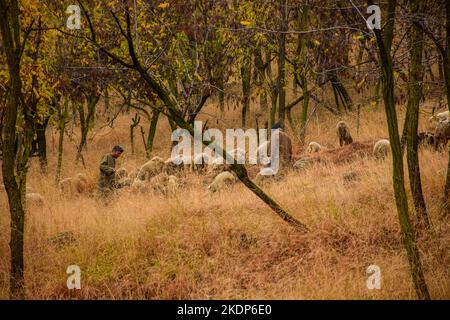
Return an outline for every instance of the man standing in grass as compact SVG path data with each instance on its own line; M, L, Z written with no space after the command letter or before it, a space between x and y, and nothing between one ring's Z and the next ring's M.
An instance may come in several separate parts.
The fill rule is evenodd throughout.
M121 146L117 145L112 148L112 153L104 155L101 161L99 166L100 172L97 185L99 197L103 200L106 200L112 196L113 190L116 186L115 165L116 159L120 157L124 150Z

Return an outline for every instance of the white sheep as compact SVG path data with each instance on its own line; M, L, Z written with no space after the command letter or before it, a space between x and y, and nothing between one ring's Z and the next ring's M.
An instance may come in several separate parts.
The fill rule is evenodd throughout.
M211 172L219 172L224 170L228 167L227 166L225 163L225 159L222 158L222 157L218 157L214 159L213 159L211 163Z
M373 150L373 154L376 159L384 159L388 154L390 150L390 144L389 140L383 139L375 143Z
M134 181L135 180L129 177L125 177L123 178L118 180L118 186L123 188L124 187L131 187L131 185L132 185Z
M38 193L27 193L26 196L26 200L27 204L36 206L37 207L43 207L44 205L44 200L43 196Z
M135 193L145 193L149 191L149 189L147 185L144 181L137 179L135 179L131 186L131 190Z
M444 121L449 120L450 116L449 115L449 111L447 110L448 111L441 112L433 115L429 118L429 122L433 122L435 121L440 122Z
M78 173L73 180L75 189L80 194L85 192L87 188L88 180L85 174L81 173Z
M128 177L134 180L135 179L136 179L139 173L140 169L139 167L134 169L129 173Z
M323 147L318 143L313 141L314 142L310 142L308 146L308 150L307 148L308 153L315 153L321 151Z
M116 170L115 175L116 179L120 180L120 179L128 177L128 173L126 169L124 168L120 168Z
M437 124L435 131L435 147L437 150L441 144L445 147L450 139L450 120L445 120L447 121L442 121Z
M178 178L175 176L172 175L168 177L168 179L166 187L167 192L172 193L173 193L178 189L179 185Z
M147 180L155 176L161 172L164 166L164 160L161 158L156 156L146 163L140 167L139 174L138 172L137 179L138 179L142 181Z
M275 173L272 168L268 167L264 168L262 168L255 178L255 183L258 184L263 184L267 182L273 181L277 181L281 179L281 176L276 174Z
M231 173L227 171L226 171L219 174L215 177L213 181L207 188L209 190L213 192L217 192L217 191L221 190L227 186L233 184L237 181L237 178Z
M87 178L85 174L79 173L73 178L66 178L60 181L59 186L60 190L66 195L70 196L75 194L76 193L80 194L84 193L87 189Z

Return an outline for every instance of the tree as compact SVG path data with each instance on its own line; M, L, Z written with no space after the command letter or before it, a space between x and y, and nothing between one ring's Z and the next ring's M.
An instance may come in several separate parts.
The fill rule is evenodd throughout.
M419 106L422 93L423 69L422 63L423 55L423 44L424 38L422 30L415 25L410 32L410 54L411 58L409 76L410 76L407 88L408 94L408 101L405 122L407 141L407 158L410 187L412 192L417 218L422 225L428 228L430 227L430 222L428 216L422 188L418 152L418 133L419 111ZM416 0L412 0L409 2L412 19L417 19L423 11L423 3Z
M374 29L376 40L378 47L381 70L381 77L382 89L391 147L393 163L393 183L397 210L403 239L407 254L414 285L418 298L428 300L430 297L423 272L416 240L414 228L411 224L409 216L408 203L404 183L403 160L394 98L394 81L391 51L391 42L389 38L389 28L387 38L384 37L380 29ZM389 24L393 26L393 20L395 16L396 0L389 0L388 4L389 8L388 16L390 19ZM367 4L372 5L372 2L369 0Z
M20 175L27 161L27 154L24 152L18 161L16 150L16 142L18 138L22 138L26 139L25 135L31 136L31 133L17 133L16 128L18 117L21 113L29 120L30 116L23 104L21 72L21 55L23 51L24 42L21 41L21 27L19 6L17 0L0 0L0 30L8 67L9 83L9 92L6 102L3 127L3 140L2 144L3 156L2 166L3 182L7 193L11 219L10 249L11 255L10 295L14 298L20 298L24 297L24 258L23 254L25 214L23 193L21 190L23 180L20 180Z

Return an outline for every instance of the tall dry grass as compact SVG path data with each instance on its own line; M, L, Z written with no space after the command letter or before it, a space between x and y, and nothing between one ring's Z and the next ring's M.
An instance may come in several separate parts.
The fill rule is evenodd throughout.
M311 231L304 235L296 233L240 183L226 190L211 195L205 188L212 178L190 174L186 177L187 185L177 195L168 197L151 193L139 196L122 189L116 201L105 207L90 196L62 195L53 184L55 168L57 133L49 131L49 176L42 176L35 160L31 162L29 186L45 198L44 208L29 207L26 219L25 252L27 298L36 299L285 299L416 299L401 239L391 183L391 163L389 159L383 162L365 159L346 165L316 165L307 170L289 173L284 181L265 186L266 191L296 217L308 225ZM431 296L435 299L450 299L450 221L441 216L442 195L447 157L444 153L437 153L424 149L420 154L424 190L433 227L432 235L422 234L419 238L420 251ZM129 151L128 123L132 115L123 115L117 120L114 129L97 128L85 154L87 169L74 165L75 144L67 140L65 146L63 177L69 177L79 172L85 172L94 188L100 158L113 144L120 143ZM388 137L383 110L371 108L362 111L360 133L356 134L356 119L350 116L344 117L352 129L355 140L362 141ZM4 191L0 196L0 298L8 298L9 242L9 215ZM334 126L340 119L320 112L309 126L307 139L331 146L338 144ZM163 119L158 127L155 154L168 155L170 143L169 125ZM80 266L82 290L69 291L66 287L67 267L74 264ZM366 268L373 264L380 266L382 275L382 290L368 290ZM134 157L127 153L119 160L120 165L130 169L145 161L140 137L136 136L138 154ZM69 230L78 240L74 245L56 246L48 242L48 238ZM355 171L358 179L346 183L342 176ZM228 118L238 115L229 110ZM422 120L421 127L428 125Z

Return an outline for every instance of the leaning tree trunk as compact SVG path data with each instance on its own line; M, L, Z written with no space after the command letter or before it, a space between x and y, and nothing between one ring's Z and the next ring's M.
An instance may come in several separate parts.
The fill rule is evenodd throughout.
M394 83L392 61L390 54L391 47L385 45L381 31L375 28L374 31L378 45L381 70L381 77L382 89L391 147L393 166L393 184L396 204L401 230L402 236L406 250L415 289L419 299L430 299L430 297L424 275L416 240L414 228L411 224L408 211L408 203L404 183L403 160L400 141L394 97ZM392 8L392 2L395 11L395 0L389 0L389 7ZM368 5L372 5L370 0Z
M409 75L410 77L408 84L408 102L405 122L407 146L407 159L410 184L416 213L419 224L429 229L430 224L422 188L418 151L418 135L419 107L422 90L421 84L423 79L423 68L422 64L423 52L423 42L424 38L423 31L414 25L410 33L410 48L411 62ZM414 18L423 11L419 0L410 0L411 14Z

